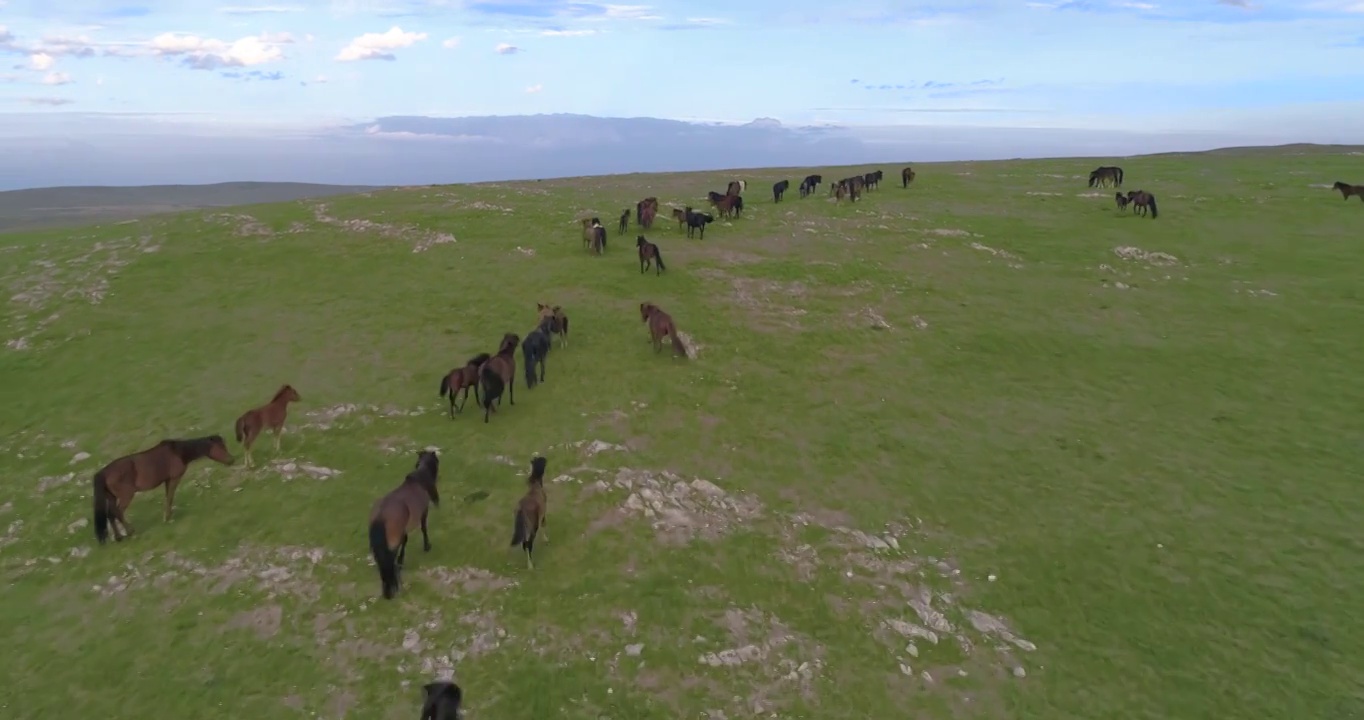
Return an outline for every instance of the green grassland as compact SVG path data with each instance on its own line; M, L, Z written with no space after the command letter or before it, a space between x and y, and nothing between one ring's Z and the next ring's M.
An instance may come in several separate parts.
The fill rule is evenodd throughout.
M746 170L748 211L689 241L664 217L647 235L661 246L668 272L639 274L632 238L617 238L613 219L643 195L693 205L735 173L652 175L398 189L0 237L7 347L0 349L0 600L4 718L414 718L421 684L453 667L473 718L1246 718L1290 720L1364 717L1363 386L1364 207L1322 187L1363 178L1358 155L1340 149L1124 158L1127 187L1157 194L1158 221L1116 213L1110 193L1084 186L1095 159L925 164L908 191L887 163L887 183L855 205L796 196L802 170ZM170 436L230 434L234 419L288 381L300 390L279 455L260 443L256 469L196 464L179 489L175 520L163 524L159 491L134 501L132 541L96 547L90 525L90 476L102 463ZM472 405L452 422L436 390L445 371L534 324L536 302L562 304L571 317L570 343L550 353L546 385L517 393L486 425ZM404 594L385 603L365 542L366 513L429 445L441 449L443 503L430 520L434 550L410 549ZM513 508L533 453L549 458L549 542L540 542L533 573L509 543ZM696 346L692 360L653 353L636 309L646 299L665 307ZM612 227L606 256L585 253L574 220L592 213ZM794 181L785 203L773 204L766 189L781 177Z

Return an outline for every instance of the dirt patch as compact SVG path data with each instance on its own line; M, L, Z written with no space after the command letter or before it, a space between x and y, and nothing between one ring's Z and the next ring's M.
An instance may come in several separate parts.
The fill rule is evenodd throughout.
M730 300L751 313L756 323L760 325L773 324L790 329L801 329L797 318L807 315L806 309L797 306L803 303L811 290L802 282L786 282L730 275L719 270L701 269L695 273L700 276L728 282L731 291Z
M811 639L794 631L774 615L752 608L744 610L730 608L714 622L728 634L731 646L698 655L698 663L705 667L723 670L732 675L740 675L750 690L748 697L733 697L731 711L737 714L761 715L780 709L790 697L799 695L808 700L814 699L814 684L824 665L825 648Z
M628 495L617 511L625 515L642 517L649 521L661 543L673 545L686 544L697 538L712 540L719 538L733 529L762 515L763 507L757 499L746 495L732 495L713 483L699 478L688 481L668 471L657 472L621 468L611 481L599 480L593 486L599 491L614 489L627 491Z
M1113 253L1123 260L1143 262L1150 266L1167 266L1179 264L1178 257L1162 252L1149 252L1133 246L1120 246L1114 248Z
M310 601L318 599L321 587L317 575L325 569L334 572L344 572L344 566L323 566L327 551L321 548L283 547L270 549L246 546L221 564L211 565L202 563L172 551L163 554L149 553L143 556L137 564L128 563L121 575L114 575L92 587L94 593L107 598L148 587L163 588L190 581L209 594L221 594L243 585L251 586L269 599L288 597Z
M341 470L320 466L292 459L274 459L267 468L280 476L283 480L287 481L302 477L323 480L338 476L343 472Z
M365 219L340 219L328 214L329 205L325 204L316 204L313 209L315 219L321 223L342 228L351 232L376 234L387 239L414 241L412 253L424 252L437 245L457 243L453 235L426 230L414 225L398 225L376 222Z
M260 640L269 639L278 634L282 623L283 613L282 607L274 603L254 610L241 612L234 616L225 626L227 630L251 630Z
M986 252L993 256L1005 259L1008 265L1013 268L1022 268L1021 258L1007 251L987 246L978 242L973 242L969 244L971 248L979 251Z
M268 237L276 235L273 230L253 216L239 213L217 213L204 216L206 221L233 227L235 235L239 237Z
M351 422L362 426L370 424L379 418L386 418L424 415L426 410L408 410L394 406L357 405L347 403L309 411L303 414L304 422L298 425L298 429L306 429L327 430ZM448 412L448 405L441 410Z
M450 568L437 566L424 571L423 575L429 578L432 583L445 589L466 593L497 591L517 585L516 581L503 577L479 568L464 567Z

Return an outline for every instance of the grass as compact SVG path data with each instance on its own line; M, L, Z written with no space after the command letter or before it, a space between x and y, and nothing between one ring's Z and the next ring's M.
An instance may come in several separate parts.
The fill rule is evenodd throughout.
M423 683L453 664L474 718L871 718L1349 718L1364 715L1360 468L1363 464L1360 206L1322 189L1357 165L1346 153L1254 153L1124 159L1127 185L1157 193L1160 219L1123 217L1083 185L1090 159L921 165L913 189L890 183L851 207L819 197L772 205L765 187L797 172L749 171L748 216L687 242L666 221L647 234L661 245L668 272L640 276L630 243L613 232L605 258L584 254L572 219L588 211L610 219L645 194L676 204L722 186L728 174L659 175L408 189L156 218L101 228L5 236L1 250L11 348L0 353L0 610L7 628L5 717L411 718ZM176 520L162 524L158 494L139 496L129 516L140 534L125 544L93 547L88 478L101 463L166 437L221 433L286 381L300 389L279 458L262 442L258 470L195 465L178 493ZM452 422L435 392L442 373L511 332L531 330L536 302L563 304L573 320L570 345L550 353L546 385L524 389L486 425L472 407ZM434 551L410 553L404 595L385 603L365 546L364 515L428 444L441 448L443 505L431 520ZM532 573L506 542L530 456L549 457L549 532ZM636 308L645 299L664 306L700 348L689 362L650 351ZM326 480L307 475L312 466L342 471Z
M84 225L100 222L126 221L146 216L186 210L322 197L375 190L371 187L298 183L230 182L198 185L160 185L125 187L103 186L52 187L0 192L0 233Z

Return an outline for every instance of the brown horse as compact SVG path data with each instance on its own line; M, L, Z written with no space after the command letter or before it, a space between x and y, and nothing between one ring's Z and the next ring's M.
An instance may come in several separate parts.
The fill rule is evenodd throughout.
M591 248L596 238L596 233L595 228L600 226L600 219L595 217L580 219L582 229L583 245L585 250Z
M654 243L648 241L643 235L637 237L637 245L640 264L640 271L642 275L650 264L656 265L656 276L666 269L659 247Z
M1336 181L1333 185L1333 189L1338 191L1342 194L1343 200L1347 200L1352 195L1359 197L1364 203L1364 185L1350 185L1340 181Z
M569 319L560 306L550 306L545 304L537 303L537 311L540 318L550 317L552 321L550 328L550 332L560 336L561 346L566 347L568 338L569 328Z
M1115 201L1119 212L1125 211L1131 201L1120 191L1115 193Z
M640 226L644 229L648 229L651 228L658 211L657 205L655 204L643 208Z
M1139 213L1142 215L1146 215L1149 208L1151 219L1155 220L1158 216L1158 210L1155 196L1143 190L1136 190L1128 193L1128 200L1132 204L1134 213Z
M454 419L456 411L462 412L463 407L467 402L467 398L471 387L476 397L476 405L481 404L478 398L478 370L491 356L486 353L481 353L469 359L464 366L453 368L442 380L440 386L440 394L443 398L448 395L450 410L450 418ZM463 401L456 407L456 396L462 390L464 394Z
M679 208L671 208L671 216L678 222L678 230L681 231L686 228L686 210Z
M619 220L619 230L618 234L624 235L626 232L629 224L630 212L628 208L622 211Z
M538 534L542 533L546 525L547 499L543 483L547 460L543 457L534 457L532 461L532 469L527 481L528 490L518 503L514 518L514 534L510 544L514 546L519 544L525 553L528 569L534 570L532 554L534 542ZM543 532L545 541L548 542L547 532Z
M506 333L502 341L497 353L481 366L480 373L485 414L485 423L489 422L489 418L495 401L499 402L504 389L508 391L510 404L514 405L515 350L521 339L516 333Z
M686 348L678 333L676 326L670 315L651 302L645 302L640 305L641 318L647 325L649 333L649 340L654 346L657 353L662 350L662 340L666 337L671 336L671 343L675 353L683 357L687 356Z
M905 167L902 171L901 175L903 188L907 188L910 183L915 179L915 173L911 167Z
M235 436L238 442L242 444L245 450L245 466L253 467L252 447L259 434L266 429L273 431L275 452L279 451L284 422L287 415L287 406L289 402L301 401L301 397L291 385L286 384L281 387L267 404L247 411L235 421Z
M439 496L436 485L438 477L439 460L435 452L420 450L414 470L408 473L400 485L375 502L370 513L368 530L370 547L381 578L383 598L392 599L400 589L400 575L404 562L409 532L420 526L423 538L423 550L428 553L432 549L427 526L428 513L430 505L439 506Z
M636 224L643 226L643 215L646 207L652 207L656 215L658 207L658 201L657 197L651 196L638 201L636 205Z
M734 217L737 213L737 208L741 207L742 200L740 195L726 195L719 199L712 202L718 213L723 217Z
M739 196L742 192L744 188L744 183L736 180L728 183L726 193L727 196Z
M106 544L111 524L115 541L120 541L134 533L133 527L126 521L126 512L136 493L153 489L165 484L164 520L168 523L172 519L174 494L190 463L205 457L225 465L233 465L234 459L227 449L224 439L218 435L192 439L167 439L148 449L118 458L103 467L93 476L93 506L95 535L100 544Z

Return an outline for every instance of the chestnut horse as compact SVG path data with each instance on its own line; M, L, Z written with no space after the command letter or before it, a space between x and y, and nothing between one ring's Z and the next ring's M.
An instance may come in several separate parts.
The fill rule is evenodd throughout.
M662 348L662 340L666 337L671 336L671 344L676 354L687 358L686 348L678 333L675 324L670 315L651 302L645 302L640 305L641 320L647 324L649 335L649 341L654 345L656 352L660 352Z
M520 341L520 337L514 333L506 333L496 354L482 365L480 373L485 414L485 423L489 422L490 414L493 409L494 401L500 402L504 388L508 391L510 404L514 406L514 379L516 366L515 350Z
M238 418L235 424L235 435L238 442L242 444L245 450L245 465L253 468L252 446L261 432L268 428L274 433L274 448L277 453L280 449L280 444L288 403L300 401L301 397L291 385L286 384L279 388L268 404L249 410Z
M370 547L380 575L384 599L392 599L400 589L400 573L404 563L409 532L420 526L423 538L423 550L428 553L432 548L427 527L429 505L439 506L439 496L436 486L440 461L434 451L420 451L414 470L408 473L400 485L375 502L370 513L368 530Z
M164 521L169 522L172 517L175 491L191 463L205 456L223 465L232 465L234 460L220 434L190 439L167 439L148 449L117 458L96 472L93 478L93 507L95 535L100 544L106 544L111 525L115 541L121 541L135 532L126 519L126 512L136 493L151 490L164 484L165 488Z
M491 356L486 353L481 353L467 360L465 365L451 370L442 380L440 386L440 394L443 398L448 395L450 407L450 418L454 419L456 411L462 411L471 387L476 397L476 405L481 404L478 397L478 370ZM456 407L456 396L462 390L464 394L463 401Z

